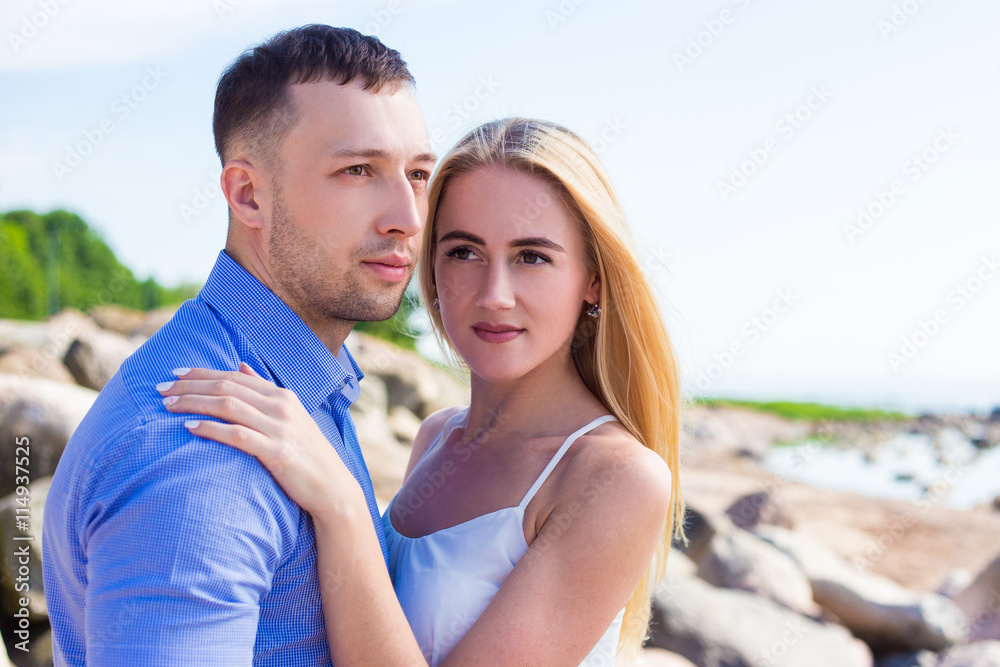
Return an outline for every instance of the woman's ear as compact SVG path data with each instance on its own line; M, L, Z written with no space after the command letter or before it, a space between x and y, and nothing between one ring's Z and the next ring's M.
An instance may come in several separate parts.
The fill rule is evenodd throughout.
M266 199L269 195L262 172L248 161L235 159L227 162L222 171L220 185L233 214L246 228L261 229L266 226Z
M595 303L600 301L601 291L600 278L598 274L594 272L589 286L585 295L585 300L589 303Z

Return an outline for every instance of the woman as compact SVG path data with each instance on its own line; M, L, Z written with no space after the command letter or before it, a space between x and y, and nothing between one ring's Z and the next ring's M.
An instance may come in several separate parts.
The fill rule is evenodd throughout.
M316 530L321 588L334 663L359 664L612 664L617 650L637 651L648 626L651 585L662 575L671 536L679 531L682 506L678 482L679 388L674 356L653 295L631 250L624 215L604 168L584 141L561 126L533 120L505 119L474 129L445 156L430 186L429 220L420 257L421 288L437 334L467 367L471 377L471 406L440 411L426 418L414 442L404 483L383 517L392 582L387 576L361 491L294 396L261 379L245 366L236 374L195 369L163 394L180 396L169 411L204 414L230 422L190 421L191 432L256 454L290 496L312 515ZM237 377L241 400L218 400L215 379Z

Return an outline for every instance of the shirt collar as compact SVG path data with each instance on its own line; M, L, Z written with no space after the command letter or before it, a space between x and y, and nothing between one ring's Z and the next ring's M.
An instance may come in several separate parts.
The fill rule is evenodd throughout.
M352 403L360 392L358 381L364 376L344 344L335 357L320 341L312 331L284 302L237 263L223 249L199 296L207 303L242 336L271 373L276 384L294 391L310 414L334 394L341 391Z

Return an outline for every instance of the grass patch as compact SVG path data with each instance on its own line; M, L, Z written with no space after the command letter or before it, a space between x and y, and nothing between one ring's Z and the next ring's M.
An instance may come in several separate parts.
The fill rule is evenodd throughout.
M844 407L812 403L803 403L783 401L766 402L717 398L697 398L693 402L708 407L740 407L775 414L789 419L807 421L847 421L866 422L889 421L905 421L913 417L900 412L875 409Z

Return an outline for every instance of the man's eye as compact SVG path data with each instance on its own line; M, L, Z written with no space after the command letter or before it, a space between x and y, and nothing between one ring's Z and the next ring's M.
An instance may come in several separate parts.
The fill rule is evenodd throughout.
M361 176L365 174L366 170L364 166L360 165L357 165L349 167L344 171L347 173L354 176Z
M420 181L424 181L428 180L429 174L425 171L419 170L411 173L411 178Z

